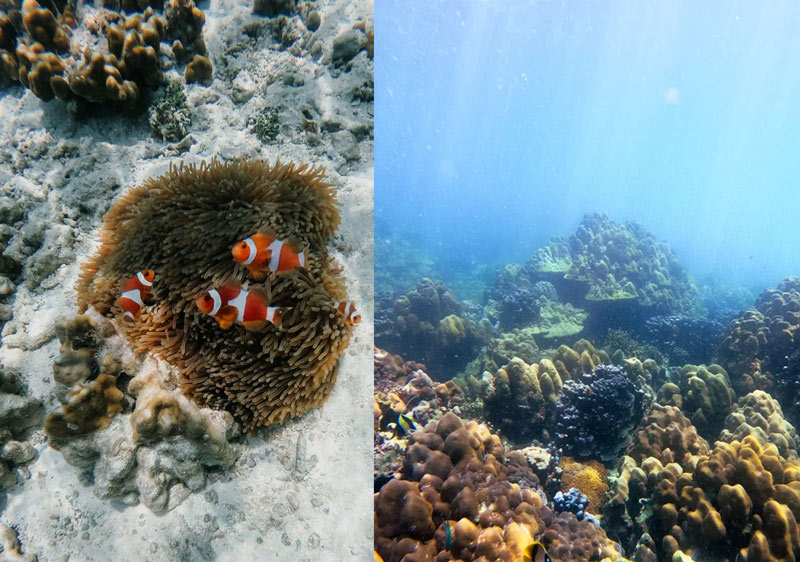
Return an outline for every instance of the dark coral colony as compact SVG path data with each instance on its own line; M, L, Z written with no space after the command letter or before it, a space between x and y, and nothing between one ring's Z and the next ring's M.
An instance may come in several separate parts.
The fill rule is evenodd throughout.
M800 278L790 277L749 303L713 288L699 291L670 249L637 224L618 224L605 215L591 214L568 239L554 239L522 265L510 265L500 272L480 305L463 303L443 284L425 277L412 289L378 292L375 342L375 556L386 562L527 560L750 561L800 561L800 460L795 426L800 420Z

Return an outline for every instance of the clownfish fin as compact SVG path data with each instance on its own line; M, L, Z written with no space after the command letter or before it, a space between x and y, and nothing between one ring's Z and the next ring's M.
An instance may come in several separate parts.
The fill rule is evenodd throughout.
M238 312L236 308L231 306L225 306L220 309L216 315L215 315L221 329L226 330L230 328L237 317L238 316Z
M263 300L267 306L271 301L271 291L269 287L265 285L265 286L252 287L248 287L248 291L252 294L256 295Z
M124 311L123 316L123 321L130 323L136 322L135 321L135 317L133 313L129 311Z
M260 331L264 329L267 324L267 320L255 320L253 321L246 321L242 323L245 329L249 331Z
M267 272L263 270L249 269L249 275L250 279L259 282L265 280L267 276Z

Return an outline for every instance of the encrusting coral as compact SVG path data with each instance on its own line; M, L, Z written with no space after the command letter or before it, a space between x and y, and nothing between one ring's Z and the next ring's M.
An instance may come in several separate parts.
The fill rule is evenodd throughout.
M224 163L215 160L210 163L176 167L121 196L105 216L100 249L83 265L77 288L79 309L91 306L104 316L122 318L116 303L123 281L145 267L155 270L154 305L143 308L137 322L123 323L122 331L136 352L152 352L179 370L182 391L202 406L231 411L248 431L298 415L326 401L336 377L338 359L348 345L352 329L335 305L346 296L339 272L328 255L327 244L340 222L333 188L323 180L323 169L300 165L241 160ZM260 332L246 331L238 325L226 331L196 307L195 300L214 286L243 283L246 273L231 257L232 244L260 231L268 231L307 250L307 270L267 278L272 306L290 306L280 329L270 324Z

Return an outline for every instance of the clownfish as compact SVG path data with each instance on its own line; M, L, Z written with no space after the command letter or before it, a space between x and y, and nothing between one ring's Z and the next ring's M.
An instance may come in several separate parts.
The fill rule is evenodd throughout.
M306 262L305 251L299 251L290 243L262 233L258 233L238 242L234 245L231 251L235 260L247 268L252 279L260 281L266 277L268 271L276 273L283 273L291 271L297 268L305 268Z
M140 312L145 303L150 300L152 287L155 276L154 270L149 269L145 269L140 271L135 275L127 280L123 287L122 293L118 300L118 304L123 310L123 319L131 322L138 318Z
M215 318L218 322L221 329L227 330L236 322L240 323L248 330L260 330L269 322L277 327L281 326L283 316L291 309L287 307L271 307L267 297L263 293L254 290L250 291L231 286L222 286L215 289L212 289L196 300L196 304L201 311Z
M535 541L526 546L523 552L523 561L526 562L553 562L552 561L541 542Z
M340 313L344 315L346 324L351 326L355 325L359 323L361 319L361 315L357 312L355 307L355 303L351 301L342 301L337 304L337 309Z

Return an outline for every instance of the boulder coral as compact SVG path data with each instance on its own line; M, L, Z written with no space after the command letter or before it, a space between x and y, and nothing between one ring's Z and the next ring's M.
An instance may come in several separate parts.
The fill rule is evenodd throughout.
M509 439L516 442L530 441L534 437L538 437L544 427L551 419L556 407L562 384L561 378L554 369L549 371L537 363L528 366L521 358L514 357L508 364L501 368L491 377L484 400L484 410L489 421Z
M754 437L762 447L770 443L775 445L783 458L798 459L798 436L794 426L785 419L778 401L771 397L764 391L756 390L740 398L725 421L725 427L718 438L722 441L731 442L735 440L741 441L748 435Z
M328 255L327 244L339 225L334 188L323 180L323 169L300 165L241 160L224 163L214 160L207 164L172 167L167 174L150 180L119 197L105 217L98 251L83 264L77 287L79 309L91 307L104 316L121 320L121 312L116 303L123 281L145 267L155 270L154 304L143 308L136 322L117 322L135 352L151 352L179 371L181 390L200 406L230 411L248 431L293 417L325 402L335 381L339 357L348 345L352 331L335 305L346 296L340 272ZM290 239L307 250L307 269L280 276L270 275L263 290L270 292L272 305L291 307L280 328L270 325L258 332L245 331L240 325L222 331L216 321L199 310L194 301L210 289L225 284L242 285L247 273L230 257L232 244L258 231L268 231L283 239Z

